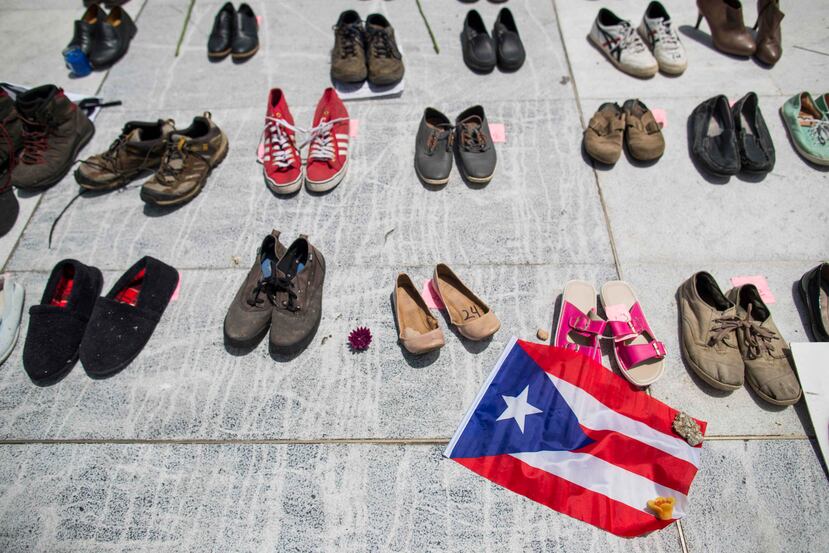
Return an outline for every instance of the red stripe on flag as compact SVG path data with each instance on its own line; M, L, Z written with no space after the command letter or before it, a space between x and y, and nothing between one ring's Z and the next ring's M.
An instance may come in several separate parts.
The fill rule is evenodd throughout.
M453 460L497 484L557 511L622 537L632 537L663 528L671 524L673 520L665 521L603 495L541 470L530 466L509 455L500 455L480 458L458 458Z
M676 438L680 437L672 430L672 422L679 411L644 393L626 380L584 355L560 348L518 340L517 344L546 372L580 388L614 411L645 424L656 430ZM705 434L707 422L695 419Z
M586 453L646 478L656 483L673 489L683 494L688 495L691 483L697 472L697 468L692 464L656 448L614 431L595 431L582 426L582 430L595 442L574 451L574 453Z

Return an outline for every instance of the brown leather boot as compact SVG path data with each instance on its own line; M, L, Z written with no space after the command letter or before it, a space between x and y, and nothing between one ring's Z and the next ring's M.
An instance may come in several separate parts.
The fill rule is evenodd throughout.
M711 32L712 40L717 49L726 53L739 56L750 56L754 54L757 48L753 37L746 28L744 23L741 4L739 0L696 0L699 11L699 17L695 27L698 29L702 18L706 19Z
M758 0L758 19L754 26L754 30L758 30L756 40L757 46L755 57L760 61L768 65L773 65L779 60L782 55L781 22L785 15L779 10L779 0Z

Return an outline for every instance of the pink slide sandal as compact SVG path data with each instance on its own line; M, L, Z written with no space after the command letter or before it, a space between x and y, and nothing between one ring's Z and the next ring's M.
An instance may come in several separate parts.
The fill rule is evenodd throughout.
M554 345L563 348L578 352L589 357L599 363L602 361L599 340L607 323L597 315L597 292L591 283L577 280L571 280L565 284L559 317L554 337Z

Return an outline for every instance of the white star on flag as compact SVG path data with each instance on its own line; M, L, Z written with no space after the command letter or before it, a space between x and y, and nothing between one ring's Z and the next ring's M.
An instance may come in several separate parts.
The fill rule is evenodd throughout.
M518 396L510 396L502 395L503 400L507 403L507 407L496 421L514 419L522 433L524 432L525 421L525 417L529 415L541 413L543 411L528 403L529 384Z

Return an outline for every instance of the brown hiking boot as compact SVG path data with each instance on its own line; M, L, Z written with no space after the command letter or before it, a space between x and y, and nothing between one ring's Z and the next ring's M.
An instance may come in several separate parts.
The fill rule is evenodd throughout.
M279 240L280 231L274 230L263 241L251 268L228 309L223 325L226 344L233 347L246 349L254 347L264 336L270 326L273 308L271 279L275 273L276 264L285 252L285 247Z
M84 188L90 190L112 190L125 185L148 170L155 170L159 167L163 155L166 149L169 135L175 130L174 120L159 120L155 122L127 122L120 135L105 152L93 156L81 162L75 173L76 181Z
M802 396L801 388L793 367L786 354L787 344L783 339L757 289L754 285L748 284L731 290L727 297L737 305L737 315L740 321L737 331L738 342L746 367L746 380L759 397L772 404L783 406L795 404Z
M305 347L313 339L321 319L323 286L325 275L325 260L316 248L309 243L306 236L302 235L294 241L277 263L271 282L273 286L273 305L270 334L270 347L272 352L289 355L296 353Z
M744 380L744 363L739 350L735 324L739 323L736 306L722 292L713 276L706 272L698 272L680 286L677 295L680 318L680 345L682 355L686 363L703 381L717 389L731 391L742 387Z
M11 174L17 159L17 153L22 147L22 124L17 114L13 101L4 90L0 87L0 236L4 236L13 228L19 213L19 204L11 185Z
M334 28L335 34L335 42L331 57L331 78L337 81L348 83L363 82L366 78L368 73L364 41L365 32L360 18L356 11L349 10L342 12L337 23Z
M190 127L176 131L169 136L167 147L156 174L142 185L140 196L146 203L161 206L171 206L186 203L199 194L205 184L210 172L223 161L228 151L229 145L226 135L213 123L210 112L205 112L204 116L195 117Z
M598 110L589 121L588 127L584 132L583 140L585 151L595 160L608 165L615 164L621 155L625 126L625 119L623 111L616 103L608 102L601 105Z
M378 86L388 86L396 84L402 80L404 73L404 67L401 54L396 44L394 30L386 18L379 14L372 14L366 19L368 80L372 84Z
M630 155L638 161L654 161L663 155L665 148L665 142L661 130L652 113L642 101L636 100L626 100L623 106L626 124L625 139Z
M12 174L12 184L19 189L36 189L49 187L60 181L70 169L79 151L87 144L94 134L94 127L82 110L65 96L62 90L52 85L44 85L22 93L16 98L16 108L23 125L23 150Z

